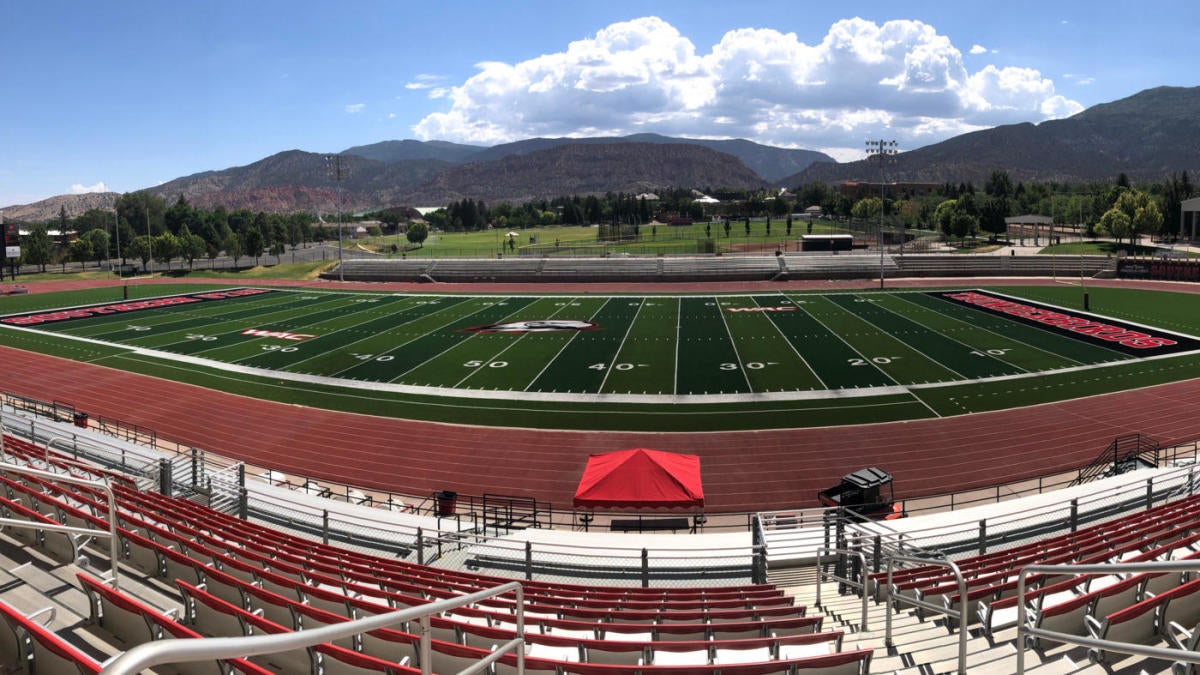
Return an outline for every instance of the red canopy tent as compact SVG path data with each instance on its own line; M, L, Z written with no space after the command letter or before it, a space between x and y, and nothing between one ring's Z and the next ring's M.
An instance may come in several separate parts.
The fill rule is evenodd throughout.
M678 454L646 449L632 449L590 455L574 497L575 507L680 507L703 506L704 500L699 457L695 455Z

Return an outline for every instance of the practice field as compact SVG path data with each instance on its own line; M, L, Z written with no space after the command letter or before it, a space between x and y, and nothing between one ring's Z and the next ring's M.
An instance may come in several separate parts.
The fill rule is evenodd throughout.
M0 318L5 343L256 396L334 408L423 419L566 428L689 429L800 427L920 418L1031 404L1189 377L1197 365L1200 343L1178 327L1172 332L1139 318L1105 316L994 290L969 289L702 296L484 296L351 293L241 287L35 311Z

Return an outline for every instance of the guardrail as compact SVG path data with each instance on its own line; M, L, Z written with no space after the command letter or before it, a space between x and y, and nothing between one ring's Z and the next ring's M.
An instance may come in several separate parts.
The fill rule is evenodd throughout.
M1042 629L1029 625L1027 607L1024 601L1027 585L1027 577L1031 574L1066 574L1107 575L1121 573L1193 572L1200 569L1200 561L1168 561L1148 563L1126 563L1086 565L1032 565L1021 569L1018 576L1017 593L1018 603L1017 644L1017 674L1022 675L1025 671L1025 655L1028 638L1045 638L1064 643L1140 656L1194 664L1200 664L1200 652L1113 641L1064 633Z
M521 583L511 582L462 596L319 628L260 636L164 639L140 644L121 654L104 668L104 675L130 675L152 667L166 664L246 657L308 647L416 619L420 624L420 668L423 675L430 675L432 671L431 626L430 616L485 600L515 590L516 630L514 639L495 647L490 654L460 674L465 675L483 671L507 653L516 650L518 674L524 673L524 593Z
M968 633L968 629L964 618L968 615L966 583L961 571L953 561L906 556L892 556L888 558L887 585L885 591L886 615L885 644L889 649L895 646L892 638L893 628L893 612L897 602L937 612L957 621L959 637L958 652L958 674L965 675ZM900 593L893 593L893 575L896 562L905 562L926 565L935 565L949 568L955 576L960 602L960 609L956 610L927 602L922 599Z
M818 573L815 602L816 606L823 609L822 602L822 583L828 579L858 590L861 596L861 615L859 631L868 631L868 596L866 580L867 568L865 555L859 550L840 549L822 549L818 551L816 564ZM845 567L845 558L849 556L857 558L859 562L859 580L852 579L848 576L839 576L836 567L833 573L825 573L824 560L827 554L837 555L840 566Z
M109 538L109 555L114 590L119 587L119 540L117 536L117 512L113 490L105 481L90 480L43 470L10 462L4 448L3 436L8 432L0 422L0 469L20 474L30 475L52 481L85 486L101 491L106 497L108 509L107 516L109 530L103 530L62 525L55 525L19 519L0 518L0 525L29 529L60 532L88 537Z

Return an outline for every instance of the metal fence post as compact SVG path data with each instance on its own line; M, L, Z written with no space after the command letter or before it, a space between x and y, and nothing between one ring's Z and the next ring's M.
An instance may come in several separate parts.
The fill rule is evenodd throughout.
M424 543L423 528L419 527L417 529L416 540L418 564L424 565Z
M239 490L238 515L241 520L248 520L248 491L243 485Z
M328 545L329 543L329 514L328 510L322 510L322 538L323 544Z
M987 519L980 519L979 525L978 553L981 555L987 552Z
M159 458L159 484L158 489L161 494L168 497L173 496L172 487L172 466L170 462L167 458Z
M1146 509L1148 510L1153 507L1153 478L1148 478L1146 482Z
M1075 532L1078 527L1078 499L1076 498L1071 500L1070 505L1070 512L1069 523L1071 532Z
M525 576L526 580L532 580L532 542L527 540L525 543Z
M644 547L641 552L641 584L643 588L649 588L649 563L648 550Z

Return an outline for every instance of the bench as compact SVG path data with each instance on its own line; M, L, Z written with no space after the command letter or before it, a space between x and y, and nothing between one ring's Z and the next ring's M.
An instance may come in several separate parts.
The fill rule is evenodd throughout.
M639 518L633 519L615 519L611 521L610 530L616 532L648 532L669 530L673 532L680 530L691 530L692 527L688 517L669 517L648 519Z

